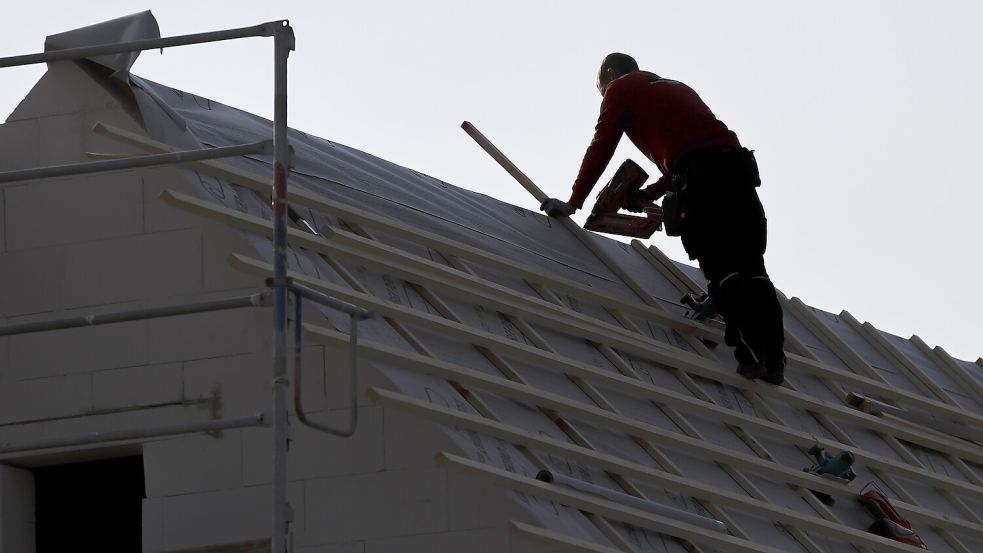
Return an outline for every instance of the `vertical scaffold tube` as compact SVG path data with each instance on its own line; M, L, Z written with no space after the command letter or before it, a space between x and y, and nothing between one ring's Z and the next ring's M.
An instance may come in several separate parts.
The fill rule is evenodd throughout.
M290 152L287 135L287 62L290 50L294 47L293 29L285 21L275 30L274 151L273 208L274 218L274 348L272 390L273 400L273 471L272 480L273 502L272 506L273 520L271 553L285 553L287 548L288 518L289 508L286 497L286 469L288 438L287 390L289 383L286 370L287 346L286 342L287 298L286 266L287 210L286 192L290 158Z

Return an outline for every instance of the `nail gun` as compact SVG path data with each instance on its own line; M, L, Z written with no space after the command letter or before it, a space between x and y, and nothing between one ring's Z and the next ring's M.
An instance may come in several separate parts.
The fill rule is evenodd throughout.
M618 213L628 199L629 194L640 189L649 176L636 163L629 159L621 165L612 178L598 194L591 214L583 225L585 229L598 232L642 238L647 238L662 227L662 209L654 204L643 205L644 217Z
M868 529L870 533L924 549L928 549L927 545L912 528L911 523L895 510L886 496L880 490L864 490L873 483L867 485L858 498L861 504L875 520Z

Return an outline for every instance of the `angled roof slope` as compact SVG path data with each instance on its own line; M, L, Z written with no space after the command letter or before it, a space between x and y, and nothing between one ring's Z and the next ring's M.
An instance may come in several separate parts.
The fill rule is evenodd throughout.
M361 352L392 386L372 391L377 402L439 422L466 457L443 453L437 462L514 490L515 501L527 508L542 528L518 525L519 533L582 551L781 551L785 552L908 551L912 548L864 532L872 520L853 499L868 481L884 489L935 552L983 552L983 448L977 442L983 421L983 367L950 357L915 338L905 341L852 318L811 308L796 299L784 300L790 359L787 384L781 388L744 380L733 372L731 352L721 343L721 328L691 323L672 299L701 285L694 269L672 263L657 250L593 235L594 251L549 217L450 184L333 142L291 130L296 163L290 176L291 204L322 236L292 229L289 264L294 277L338 297L376 310L384 316L363 325ZM166 202L242 229L256 251L235 253L230 262L245 271L265 276L272 258L267 193L271 159L258 157L195 164L183 173L200 186L200 198L166 192ZM270 137L270 121L194 95L132 76L132 85L150 138L180 148L238 144ZM656 514L533 479L541 468L727 525L726 535L693 524L694 520ZM852 485L803 473L812 462L806 450L818 443L833 453L853 451L857 478ZM349 321L328 311L305 327L308 339L342 345ZM852 391L899 407L881 417L863 413L844 402ZM119 140L154 145L143 138L104 128ZM809 490L830 494L838 501L830 508ZM598 251L614 262L606 267Z

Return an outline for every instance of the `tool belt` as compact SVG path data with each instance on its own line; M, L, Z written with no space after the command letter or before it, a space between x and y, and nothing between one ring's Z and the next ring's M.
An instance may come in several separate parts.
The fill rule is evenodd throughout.
M671 185L662 202L664 230L668 236L681 236L699 217L701 205L708 195L720 194L725 196L760 186L761 182L753 152L747 148L726 146L702 148L685 153L675 162L671 177Z

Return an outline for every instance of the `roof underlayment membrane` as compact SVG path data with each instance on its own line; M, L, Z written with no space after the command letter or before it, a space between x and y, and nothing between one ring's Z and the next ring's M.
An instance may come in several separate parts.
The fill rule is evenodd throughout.
M644 300L566 228L546 216L448 183L337 143L291 130L288 136L295 155L288 186L498 256L544 275L538 284L479 258L447 253L416 235L362 225L296 203L293 208L316 229L335 229L341 237L364 236L364 255L333 256L292 244L288 257L290 272L359 292L431 317L455 319L470 330L545 352L557 361L596 369L598 378L575 376L507 347L500 348L405 317L397 330L389 317L363 322L359 339L414 355L426 355L500 381L512 380L585 409L548 407L504 392L430 376L392 357L369 362L389 380L393 393L439 407L495 420L531 435L574 445L677 477L684 484L674 488L605 470L584 461L447 424L440 427L470 460L531 479L542 468L708 518L725 520L732 536L763 549L789 552L875 550L847 530L865 530L872 520L857 502L841 498L828 509L813 499L807 489L791 483L787 472L811 465L807 441L813 437L857 454L855 490L871 481L899 503L934 552L983 551L983 451L977 443L905 421L904 413L945 424L972 425L930 407L941 402L983 421L983 369L976 364L947 358L945 364L919 344L790 300L783 302L792 358L784 388L734 379L731 349L722 344L709 348L686 331L686 325L617 309L554 282L563 278L625 302L643 304ZM219 103L132 75L128 76L148 137L179 149L226 146L270 139L272 122ZM728 547L701 539L681 540L673 528L628 523L613 515L594 516L526 490L509 492L545 529L618 550L626 545L640 552L683 552L689 544L706 553L730 551ZM596 234L590 238L645 290L653 306L682 321L680 277L638 248ZM273 219L267 195L188 167L180 173L199 186L200 200L267 221ZM883 388L881 398L904 409L897 417L876 417L851 409L842 399L849 390L878 398L877 383ZM777 522L757 505L764 502L805 518L842 523L841 531ZM272 174L272 156L255 155L221 162L261 177ZM257 259L250 263L273 263L269 236L243 231L255 252L234 252ZM348 318L323 308L321 320L309 315L307 322L346 333ZM413 258L388 270L374 247L384 245ZM648 428L706 444L707 449L652 438ZM595 320L605 332L575 331L569 321ZM590 415L600 409L618 415L641 430ZM639 377L639 388L611 384L624 374ZM649 394L651 388L683 399L674 406ZM747 503L706 499L721 493L760 501ZM471 274L476 286L454 285L452 273ZM715 450L762 461L738 465ZM635 339L651 344L652 354L623 345ZM852 388L857 379L837 379L840 373L866 378L866 389ZM702 283L698 270L678 264L685 276ZM743 425L721 416L723 409L749 422ZM542 302L559 302L561 311L542 309ZM679 490L711 490L701 498ZM935 403L905 401L917 395Z
M514 261L547 274L568 279L632 302L642 300L565 228L541 214L472 192L342 145L292 130L289 137L297 158L288 182L296 187ZM162 142L185 149L255 142L271 136L271 123L265 119L134 76L132 82L149 135ZM811 308L805 316L786 309L787 330L823 363L844 371L854 370L799 319L808 315L849 346L891 387L923 395L923 388L839 316ZM791 428L833 440L838 439L811 411L788 403L761 385L745 391L707 377L693 379L713 402L752 417L767 418L758 405L766 404ZM864 449L902 464L919 460L924 470L976 484L983 475L979 462L966 461L969 475L955 467L947 454L902 442L910 453L901 453L894 439L852 422L837 420L838 429ZM474 406L448 382L391 364L374 362L399 393L478 416ZM373 296L429 314L442 313L421 292L420 284L355 262L339 262ZM505 442L445 426L448 434L473 460L531 477L539 470L528 455ZM467 288L456 294L436 294L467 326L526 344L538 343L515 325L514 317L470 299ZM542 409L478 389L470 389L503 423L573 444L570 435ZM622 243L596 234L592 238L654 297L676 299L681 291L641 253ZM614 545L579 511L515 491L515 499L537 516L545 527L596 543ZM859 462L857 483L874 482L887 491L901 484L917 503L957 519L965 516L952 501L964 501L975 513L983 512L982 499L944 493L932 486L897 477L893 485ZM200 183L201 198L269 221L272 217L267 198L251 190L187 169L186 177ZM478 347L421 328L412 332L434 357L498 377L505 376ZM879 333L965 410L983 415L983 402L931 361L911 341ZM748 493L714 458L689 455L667 446L660 448L686 478L735 493ZM596 450L659 469L660 465L628 434L569 419ZM786 551L809 551L784 528L747 510L722 508L753 542ZM619 370L589 341L540 324L528 323L560 356L612 372ZM509 363L529 385L593 407L598 404L570 377L518 360ZM622 414L674 432L684 432L657 403L599 387L598 392ZM799 491L764 474L748 475L768 502L818 517ZM751 456L756 454L732 428L712 417L685 415L704 440ZM320 254L293 246L289 258L290 270L341 286L350 285ZM621 358L653 384L681 394L692 394L673 368L621 352ZM535 456L553 470L622 492L623 488L604 471L549 454ZM664 535L617 522L613 527L640 551L683 551L682 545ZM372 232L375 240L422 259L449 266L449 261L435 248L400 235ZM801 391L822 401L843 404L841 394L813 376L797 369L793 361L787 378ZM472 270L483 279L510 289L521 297L544 298L528 282L500 270L471 263ZM697 354L693 346L678 331L654 321L636 318L634 322L650 337L666 346ZM692 497L635 483L649 500L709 517L702 503ZM812 459L796 444L758 436L769 453L787 467L808 467ZM364 322L361 338L412 352L417 351L383 319ZM572 311L614 325L619 324L604 306L559 289L555 294ZM840 501L831 509L846 525L863 529L871 520L855 502ZM352 231L343 220L297 205L300 215L315 227ZM271 173L272 159L262 155L226 162L262 176ZM935 551L954 551L930 526L921 524L918 530ZM258 257L272 264L272 244L267 237L248 234ZM731 350L722 344L711 350L723 370L733 368ZM844 551L834 535L809 534L826 551ZM325 309L325 322L346 333L349 321ZM971 550L983 550L983 535L960 536ZM983 380L979 366L960 362L972 378ZM681 315L683 308L663 300L664 309Z

